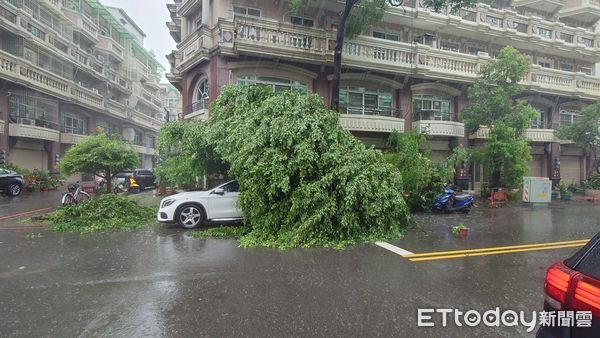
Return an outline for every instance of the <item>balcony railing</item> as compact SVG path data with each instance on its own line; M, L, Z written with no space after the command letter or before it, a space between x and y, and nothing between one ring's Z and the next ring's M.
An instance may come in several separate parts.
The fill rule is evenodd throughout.
M418 130L429 135L435 136L454 137L464 137L465 133L464 124L459 122L452 121L436 120L419 120L412 123L413 128Z
M208 109L209 103L208 105L208 100L200 100L188 106L183 110L185 115L191 114L198 111Z
M395 109L383 107L377 107L355 106L346 106L342 105L340 108L340 112L348 114L368 115L383 116L391 116L395 117L398 116L399 110Z
M538 129L525 129L525 137L533 142L540 142L544 143L555 142L559 142L564 143L558 139L555 134L555 129L548 129L555 125L550 125L546 128ZM490 128L485 126L481 126L475 133L469 136L469 138L474 139L485 139L489 138Z
M9 135L15 137L20 137L38 139L59 142L60 138L58 124L47 120L43 118L31 118L24 115L10 115L9 131Z
M404 119L395 117L374 115L342 114L340 116L340 124L344 129L352 131L360 131L375 132L390 133L395 130L400 132L404 132Z
M444 79L472 83L478 78L481 66L489 62L491 58L484 53L474 55L438 49L425 45L391 41L365 36L360 37L345 42L343 63L347 66L387 72L408 72L417 76L434 79ZM224 32L221 38L221 47L236 53L244 53L269 56L276 54L292 60L307 60L329 62L333 61L331 46L336 37L324 30L299 27L261 19L244 17L235 19L232 25L237 31L232 38L233 45L226 44ZM522 85L537 91L552 94L575 95L590 99L600 98L600 78L584 74L553 69L532 65L530 73L523 79ZM191 46L187 39L183 46ZM219 23L224 26L229 25L226 21ZM188 58L184 55L182 62ZM576 31L581 36L581 30ZM196 47L195 52L201 52Z

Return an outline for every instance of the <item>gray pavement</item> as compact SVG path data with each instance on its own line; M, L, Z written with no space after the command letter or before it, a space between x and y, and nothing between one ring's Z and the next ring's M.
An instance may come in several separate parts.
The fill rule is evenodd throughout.
M0 237L0 336L309 336L342 336L463 337L467 336L496 337L532 336L524 327L468 328L455 326L427 328L417 328L417 308L450 308L484 310L496 308L530 311L542 309L544 272L548 265L567 257L578 249L572 248L422 262L413 262L374 245L361 245L342 250L316 249L298 250L242 249L232 240L195 239L176 227L163 225L143 231L88 235L59 234L42 231L43 238L28 239L25 231L2 231ZM470 215L417 215L422 230L412 230L392 244L415 253L590 238L599 230L600 207L587 203L555 203L552 207L529 208L517 207L494 210L481 208ZM462 221L472 228L468 240L458 240L450 234L449 227Z

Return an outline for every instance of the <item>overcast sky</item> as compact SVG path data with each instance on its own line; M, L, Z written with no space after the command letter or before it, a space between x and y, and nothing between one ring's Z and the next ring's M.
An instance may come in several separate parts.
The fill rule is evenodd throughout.
M165 55L170 53L175 48L175 43L171 37L165 23L170 20L169 12L166 6L167 3L171 3L174 1L158 0L99 0L104 4L110 6L123 8L127 13L144 32L147 36L144 43L146 48L155 52L158 60L168 72L170 67ZM163 83L167 80L163 78Z

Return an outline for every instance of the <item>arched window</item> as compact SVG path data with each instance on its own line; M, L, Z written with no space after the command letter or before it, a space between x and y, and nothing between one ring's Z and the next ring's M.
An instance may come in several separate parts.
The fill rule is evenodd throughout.
M413 95L413 115L415 121L426 120L437 120L450 121L452 120L450 99L449 99L438 96L426 94Z
M205 78L199 81L195 95L195 102L206 101L208 100L209 96L209 84L208 79Z
M295 91L306 94L308 91L307 85L300 83L300 82L283 78L274 77L258 76L241 76L238 81L239 84L246 85L259 84L266 85L272 87L273 91L286 91L290 90Z

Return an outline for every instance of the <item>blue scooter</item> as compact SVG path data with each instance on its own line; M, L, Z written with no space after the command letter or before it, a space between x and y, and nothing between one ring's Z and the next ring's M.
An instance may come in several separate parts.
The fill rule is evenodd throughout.
M467 193L460 194L456 194L454 190L447 186L445 186L442 194L438 197L434 203L433 210L435 212L444 212L448 213L458 211L458 212L469 213L471 208L473 207L473 203L474 199L473 196Z

